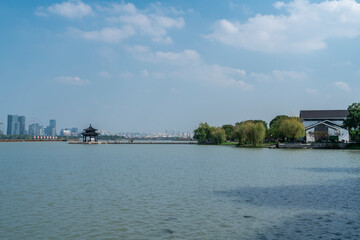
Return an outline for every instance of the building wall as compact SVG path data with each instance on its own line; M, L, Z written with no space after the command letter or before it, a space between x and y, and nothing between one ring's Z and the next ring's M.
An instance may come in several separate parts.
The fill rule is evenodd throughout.
M309 126L317 123L320 122L327 120L328 119L318 120L308 120L304 119L306 120L302 120L305 127L308 127ZM343 121L341 120L332 121L334 120L328 120L330 121L341 126L342 124L343 126Z
M26 133L25 130L25 116L9 115L8 116L7 131L7 135L22 135Z
M315 142L315 140L314 136L309 133L314 132L314 128L312 128L307 130L306 131L306 141L307 143L311 142Z
M340 132L339 141L343 141L347 143L350 142L350 138L349 131L345 129L341 129Z
M22 135L26 134L25 127L25 116L20 116L18 117L19 127L19 134Z
M47 136L56 136L56 120L50 120L49 126L45 128L47 129L45 131Z
M338 129L340 130L336 130L334 129L328 128L328 132L329 136L338 136L338 140L341 141L346 142L346 143L350 141L350 138L348 130L341 128ZM311 128L307 130L306 131L306 142L315 142L315 140L314 136L309 133L311 133L315 131L315 128Z
M40 124L36 123L32 123L34 124L30 124L28 130L28 134L34 136L42 136L43 134L43 128Z

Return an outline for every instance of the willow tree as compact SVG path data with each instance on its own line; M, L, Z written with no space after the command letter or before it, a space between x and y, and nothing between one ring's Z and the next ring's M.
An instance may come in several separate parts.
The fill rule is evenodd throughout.
M225 141L226 135L225 130L220 127L213 127L206 123L200 123L198 128L194 130L194 138L197 139L199 144L220 144L224 142Z
M224 129L226 135L226 139L227 141L231 141L234 140L234 132L235 128L234 126L230 124L225 124L227 125L223 125L222 128L223 129Z
M300 138L305 136L305 131L304 126L299 117L291 117L287 118L283 118L279 120L278 133L282 136L288 139L290 139L294 141L299 139Z
M212 127L210 133L211 141L215 144L220 144L224 142L225 142L226 138L226 134L224 129L220 127Z
M236 125L235 134L239 142L239 145L244 144L250 144L254 146L257 146L264 142L265 137L266 133L266 129L263 123L262 122L249 120L244 122L239 123Z

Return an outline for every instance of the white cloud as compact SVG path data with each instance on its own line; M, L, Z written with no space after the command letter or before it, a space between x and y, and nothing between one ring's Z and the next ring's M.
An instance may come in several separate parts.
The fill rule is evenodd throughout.
M332 65L336 66L352 66L353 65L351 61L350 60L345 62L339 62Z
M80 18L90 15L95 15L98 17L105 18L105 25L99 28L91 30L86 30L73 28L69 28L70 32L85 39L90 40L101 41L109 43L117 43L124 39L137 35L142 35L151 38L152 42L163 43L173 43L172 39L168 34L168 30L173 29L181 29L186 25L183 17L177 16L185 13L172 7L168 8L162 7L160 3L152 4L146 9L138 9L133 3L111 3L93 4L94 8L90 5L86 4L80 0L70 0L68 1L54 4L47 7L41 6L36 9L35 14L39 16L47 16L51 14L73 19Z
M124 39L129 37L135 35L135 32L133 28L129 26L125 26L121 28L111 27L113 28L104 28L100 30L92 31L82 31L75 28L69 28L69 32L74 35L77 36L90 40L101 41L111 43L117 43Z
M163 7L161 2L158 2L150 4L150 9L151 9L158 15L165 15L169 14L180 15L184 15L186 12L180 9L177 9L173 7Z
M77 35L89 40L101 41L111 43L117 43L124 39L126 39L136 35L140 35L150 37L153 42L162 43L172 43L172 38L168 34L168 30L173 29L182 29L185 25L185 20L181 17L172 17L168 15L176 15L181 14L173 8L165 8L161 7L161 4L151 5L151 8L142 10L141 9L137 9L135 5L131 3L116 3L108 4L104 3L103 5L97 5L95 8L101 17L102 15L106 20L106 26L101 28L90 31L86 31L73 28L70 31L77 34ZM67 6L75 3L79 4L83 2L66 2ZM72 17L75 14L71 14Z
M251 90L255 88L256 83L263 82L274 83L278 82L282 84L285 82L293 82L304 81L307 77L306 72L286 71L274 70L269 73L257 73L253 72L247 75L246 70L214 64L211 65L204 62L199 54L194 50L187 49L181 52L165 52L159 51L153 52L147 47L139 45L124 48L128 51L135 57L142 61L148 62L154 64L162 64L162 67L168 71L149 73L147 76L154 78L158 77L172 79L185 79L189 81L196 81L221 87L232 87L239 88L243 90Z
M308 76L305 72L287 71L273 70L272 72L268 73L254 73L254 72L249 74L249 78L250 78L259 82L267 82L272 83L276 81L276 82L280 82L299 81L303 80Z
M91 83L87 80L80 79L80 78L76 76L77 77L65 76L62 76L55 78L55 81L67 84L75 85L79 86L88 84Z
M112 23L117 23L124 24L131 27L136 30L139 34L150 36L154 42L158 42L171 43L172 41L171 37L167 36L167 29L176 28L180 29L180 28L184 27L185 23L184 19L182 17L178 18L173 18L166 16L145 13L138 10L133 6L134 10L125 12L119 16L115 16L107 18L108 21Z
M125 49L126 50L133 53L143 53L150 52L150 50L147 46L139 45L136 45L132 46L126 46Z
M200 57L198 53L196 51L187 49L181 52L176 53L174 52L165 52L159 51L155 52L154 57L159 60L163 61L167 61L179 63L187 63L195 61L199 59Z
M42 17L45 17L49 15L47 12L46 8L45 8L41 6L39 8L38 6L36 10L35 11L35 15Z
M59 3L54 4L46 8L44 7L40 7L36 10L35 14L39 16L46 16L50 14L53 14L68 18L81 18L92 14L93 12L92 8L90 5L86 4L79 0L70 0L70 1Z
M306 88L305 91L309 94L313 95L317 95L318 93L319 92L315 89L310 88Z
M175 66L175 70L161 73L159 72L149 74L152 77L159 77L163 78L166 77L170 79L178 79L202 82L206 85L209 84L222 87L234 87L246 90L252 90L254 86L246 81L246 74L245 70L216 65L209 65L203 62L199 54L194 50L187 49L181 52L161 52L163 51L152 52L150 49L143 46L126 47L126 49L134 54L134 56L141 60L155 64L161 64L171 66Z
M348 84L344 82L338 81L339 82L334 82L332 85L341 90L348 91L350 91L351 90Z
M254 85L251 83L249 81L244 70L222 66L216 65L210 65L203 62L194 65L189 65L169 73L167 78L172 79L179 79L181 80L198 82L206 86L210 85L211 86L226 88L236 88L247 91L253 89Z
M199 54L194 50L187 49L181 52L173 52L167 51L169 52L159 51L153 52L147 47L139 45L134 45L136 46L129 47L125 47L125 51L126 50L130 52L136 57L141 60L153 63L157 63L161 62L169 64L177 65L181 65L194 64L195 62L199 62L200 58Z
M110 3L105 6L101 5L97 5L97 9L100 11L105 11L113 14L116 13L116 14L123 13L135 14L137 11L137 10L134 4L130 3Z
M246 77L246 73L244 70L217 65L208 65L203 63L196 75L197 78L202 79L202 81L207 82L223 87L232 87L239 88L245 90L251 90L255 87L250 83Z
M213 27L213 33L206 36L209 39L215 40L229 45L251 50L269 52L306 52L323 49L327 47L327 40L335 38L356 38L360 33L360 4L353 0L333 0L316 3L311 3L306 0L295 0L288 3L279 2L274 4L275 8L285 10L287 15L280 14L278 15L257 15L242 23L238 21L231 21L224 19L217 21Z
M280 9L286 6L287 5L283 2L275 2L273 6L277 9Z

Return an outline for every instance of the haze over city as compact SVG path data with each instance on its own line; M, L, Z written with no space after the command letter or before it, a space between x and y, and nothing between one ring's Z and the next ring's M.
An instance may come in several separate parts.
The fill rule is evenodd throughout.
M57 119L57 129L75 126L81 128L87 127L90 122L97 128L115 132L131 131L159 132L168 129L191 131L201 122L206 121L213 125L220 125L250 119L262 119L268 122L278 114L297 115L301 109L346 109L350 103L359 101L360 87L359 54L353 49L359 49L360 19L360 4L354 0L326 1L309 1L301 0L277 2L273 1L160 1L40 1L1 1L0 6L1 31L0 58L0 71L2 103L0 109L0 122L5 122L9 113L39 119L46 125L50 119Z

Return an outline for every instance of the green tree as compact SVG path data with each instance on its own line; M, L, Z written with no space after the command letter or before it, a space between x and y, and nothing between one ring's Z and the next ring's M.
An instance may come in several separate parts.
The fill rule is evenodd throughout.
M347 117L344 121L343 126L348 129L351 137L351 140L356 142L359 143L360 141L360 103L353 103L352 105L348 106L348 111L349 113Z
M265 121L261 120L248 120L244 121L235 123L235 126L241 124L248 122L256 123L260 123L264 125L262 126L264 126L266 130L268 128L267 123Z
M249 120L239 123L237 123L236 126L235 134L238 141L239 141L239 145L246 144L250 144L254 146L256 146L264 142L266 130L265 126L263 122L264 121L257 121Z
M225 124L227 125L223 125L222 128L225 132L226 136L226 140L229 141L233 141L234 139L234 134L235 128L234 126L230 124Z
M270 121L269 128L267 131L267 139L270 141L279 141L280 139L284 139L285 135L284 137L279 131L279 125L281 121L281 120L286 119L290 118L289 117L285 115L279 115Z
M225 130L220 127L212 127L210 133L210 141L211 141L215 144L220 144L226 141L226 135Z
M194 139L198 140L198 143L203 144L210 140L211 136L211 127L206 122L204 123L200 123L198 128L194 130Z
M280 120L284 118L290 118L286 115L278 115L273 119L271 120L269 125L270 129L272 127L278 127L279 123Z
M305 131L304 126L299 117L290 117L286 118L282 118L279 120L278 133L282 136L293 141L297 140L300 138L305 136Z

